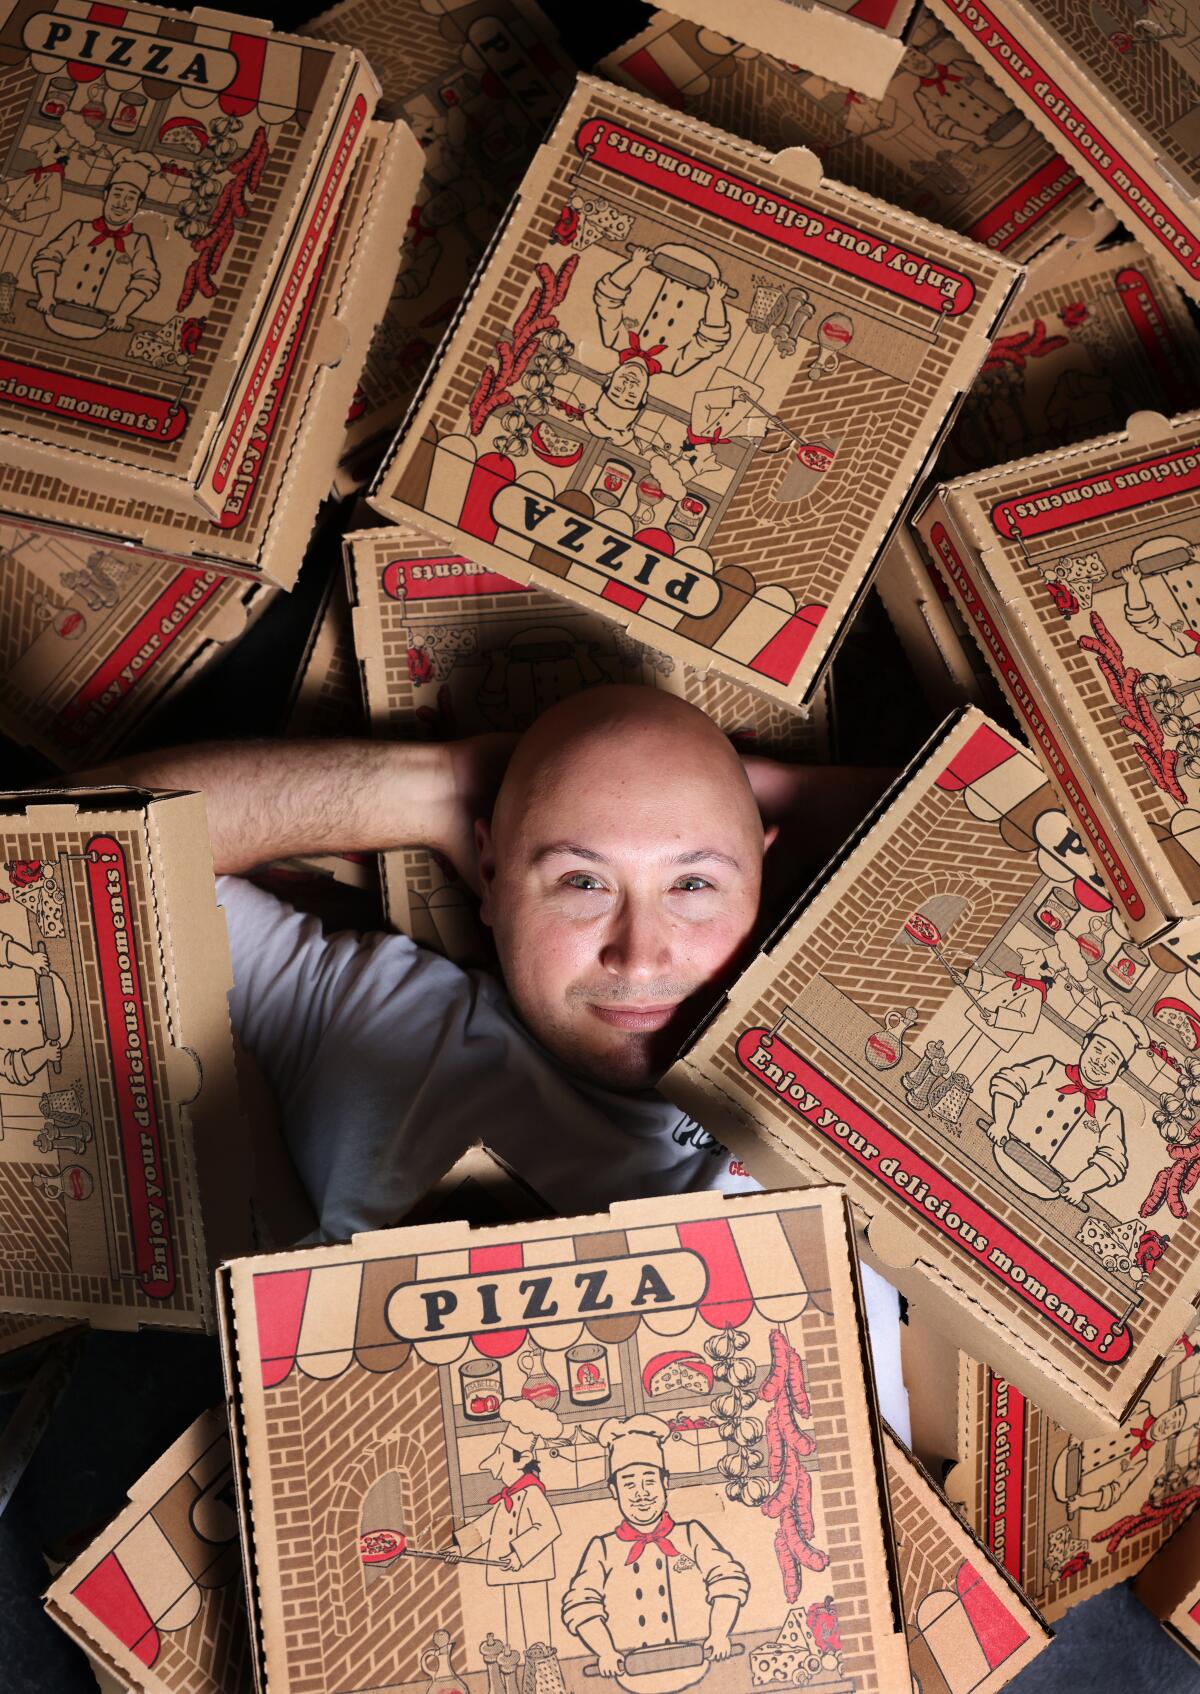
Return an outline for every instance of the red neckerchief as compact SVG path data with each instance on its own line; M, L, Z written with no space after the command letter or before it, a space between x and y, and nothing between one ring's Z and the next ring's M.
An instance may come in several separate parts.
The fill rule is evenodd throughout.
M544 1486L538 1477L532 1474L526 1474L513 1484L502 1486L501 1491L487 1499L490 1506L503 1502L506 1513L512 1513L514 1509L513 1497L528 1487L534 1487L545 1493Z
M729 444L731 438L724 437L719 427L710 435L697 435L689 425L686 431L689 444L693 446Z
M1197 652L1200 653L1200 632L1190 629L1184 629L1181 633L1185 636L1191 639Z
M63 178L65 174L65 163L58 162L53 164L35 166L26 169L25 174L33 177L39 182L46 174L56 174Z
M411 234L414 252L419 247L422 241L432 237L433 231L423 225L421 209L418 205L414 205L411 209L406 226L407 231Z
M95 238L89 244L90 250L99 247L108 239L113 242L116 253L121 254L125 252L124 237L132 232L132 223L116 228L111 228L102 215L92 220L91 227L97 232Z
M668 1560L678 1556L678 1551L667 1538L675 1526L669 1514L665 1510L656 1525L647 1531L640 1530L623 1520L616 1532L617 1538L633 1544L625 1564L632 1565L638 1561L648 1545L655 1545Z
M1064 1067L1070 1083L1058 1086L1058 1093L1062 1096L1075 1093L1082 1093L1085 1097L1085 1112L1090 1118L1095 1116L1095 1101L1105 1101L1107 1093L1106 1087L1092 1089L1082 1082L1078 1065L1068 1064Z
M1019 988L1025 987L1037 990L1044 1002L1047 996L1049 984L1041 980L1028 978L1018 973L1005 972L1012 982L1012 993L1017 992Z
M1156 1419L1154 1414L1149 1414L1140 1428L1133 1424L1127 1433L1135 1438L1135 1445L1130 1449L1129 1459L1135 1457L1138 1453L1151 1451L1153 1446L1153 1437L1151 1433Z
M935 65L935 75L928 77L920 77L920 84L924 87L932 87L938 95L945 94L948 82L960 82L964 80L963 76L953 74L946 65Z
M665 350L666 344L662 343L646 348L641 347L639 333L630 330L629 335L629 346L618 354L619 363L623 364L632 360L640 360L645 364L650 376L661 373L662 367L656 356Z
M191 178L193 173L190 168L168 161L159 166L160 173L172 176Z

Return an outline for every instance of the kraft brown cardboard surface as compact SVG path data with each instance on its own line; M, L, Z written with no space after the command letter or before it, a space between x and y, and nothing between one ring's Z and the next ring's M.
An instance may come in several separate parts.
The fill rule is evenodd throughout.
M355 45L365 53L382 86L388 111L408 122L424 149L424 170L405 234L402 264L364 368L348 421L339 486L344 493L368 480L418 388L427 365L523 173L570 88L574 72L549 21L532 0L471 0L433 9L414 0L345 0L303 27L302 33Z
M868 580L874 557L959 393L971 380L1018 273L1005 259L830 181L819 184L811 156L772 161L765 151L591 78L583 78L523 185L455 328L444 341L423 397L372 488L371 501L386 518L420 523L487 568L550 589L603 614L672 656L796 705L809 699Z
M403 230L402 208L415 188L420 168L419 147L406 125L368 123L361 156L351 176L344 204L272 380L265 384L219 519L215 522L165 491L131 492L106 476L81 475L73 461L33 470L7 452L0 463L0 511L16 522L45 521L47 514L94 545L133 544L178 560L180 569L192 567L255 577L289 588L295 581L319 504L329 490L340 447L340 433L374 327L382 315L395 271Z
M949 1503L905 1447L889 1430L884 1433L887 1479L899 1567L912 1685L923 1694L991 1694L1005 1686L1050 1643L1050 1634L1035 1609L955 1515Z
M1193 1515L1185 1526L1167 1543L1134 1584L1134 1593L1158 1617L1168 1632L1189 1655L1200 1663L1200 1517Z
M1048 773L1059 788L1133 936L1144 941L1200 910L1200 876L1191 710L1197 667L1197 642L1192 638L1196 492L1200 484L1200 417L1186 413L1172 420L1139 413L1120 434L941 484L917 515L916 525Z
M988 72L1104 199L1135 238L1142 239L1192 297L1200 296L1200 226L1196 154L1200 100L1200 71L1195 56L1200 10L1192 0L1150 10L1119 0L1110 5L1087 6L1062 0L928 0L933 15L950 27Z
M946 1492L960 1506L967 1524L1048 1619L1055 1620L1079 1602L1136 1573L1175 1536L1200 1499L1200 1357L1193 1338L1184 1335L1172 1345L1119 1432L1111 1437L1073 1437L1009 1382L966 1355L959 1355L960 1463L947 1475Z
M272 33L267 23L200 9L190 14L146 6L132 19L80 17L67 0L5 0L0 29L5 60L1 175L5 183L0 289L0 396L7 457L43 474L77 475L132 494L156 485L220 520L263 397L292 338L367 135L379 88L359 51Z
M0 609L0 726L13 741L30 745L63 770L84 768L110 755L134 729L144 724L171 693L236 641L269 605L276 591L262 585L187 564L178 558L110 544L48 524L0 520L0 564L5 586Z
M634 639L609 621L542 588L521 584L454 554L435 538L412 524L352 533L346 539L346 559L353 605L353 634L339 648L358 666L374 733L402 739L443 739L493 731L522 731L554 701L604 682L643 683L679 694L707 712L740 746L777 757L820 761L829 757L829 716L824 689L808 713L786 706L711 672L705 674ZM477 961L488 957L488 945L477 921L475 897L444 858L425 848L409 847L381 855L387 916L393 926L455 959Z
M207 1328L212 1318L210 1264L234 1243L250 1241L249 1181L238 1111L228 1010L229 962L223 919L216 906L203 803L198 795L154 795L133 789L0 794L0 997L6 1003L0 1033L0 1309L31 1314L84 1317L97 1326Z
M913 0L885 0L865 7L852 0L754 0L737 13L739 36L760 53L776 53L787 62L830 77L843 77L852 70L855 88L869 96L882 97L905 49L902 34L913 11ZM681 16L702 27L702 38L711 40L716 30L729 28L730 14L715 0L689 0L677 8Z
M734 41L666 12L656 12L646 30L602 60L596 69L613 80L772 150L805 146L819 156L826 175L972 238L1022 264L1064 249L1078 254L1114 230L1116 220L1093 197L1073 168L1059 156L926 6L918 4L906 34L904 57L876 99L843 84L856 61L850 57L823 74Z
M227 1378L245 1470L243 1531L257 1575L252 1626L261 1644L267 1694L303 1687L425 1689L432 1677L453 1675L474 1694L508 1673L543 1688L587 1688L586 1668L610 1640L623 1656L616 1682L626 1690L769 1686L817 1661L821 1688L881 1694L909 1685L889 1543L878 1426L844 1200L829 1189L775 1196L701 1196L634 1202L595 1216L473 1231L451 1223L361 1236L348 1246L235 1263L221 1271ZM629 1489L639 1477L648 1490L635 1503Z
M89 1654L100 1676L132 1694L251 1694L253 1682L231 1474L227 1420L222 1407L200 1417L129 1491L129 1504L80 1556L58 1575L44 1599L49 1615Z
M748 968L661 1086L768 1186L815 1178L846 1183L871 1261L911 1296L921 1317L984 1357L1073 1431L1111 1434L1135 1405L1144 1380L1195 1313L1195 1234L1175 1149L1187 1136L1193 1018L1200 1030L1200 1007L1181 959L1162 948L1148 955L1133 945L1040 765L1013 740L972 709L938 736L890 801Z
M1039 266L1012 303L941 454L935 479L940 481L1022 456L1061 447L1123 426L1128 411L1150 408L1168 415L1184 408L1200 380L1200 339L1179 292L1162 266L1135 243L1121 243L1100 253L1060 256ZM930 699L938 705L987 700L978 679L986 664L935 564L916 540L898 529L885 551L876 580L883 600Z

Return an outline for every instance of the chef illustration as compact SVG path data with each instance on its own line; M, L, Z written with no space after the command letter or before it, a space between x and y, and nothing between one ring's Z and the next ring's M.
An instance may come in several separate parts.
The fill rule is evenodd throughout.
M0 1078L17 1087L29 1086L49 1064L57 1064L71 1029L71 1004L61 977L51 971L45 949L31 949L16 941L12 935L0 930ZM54 1031L46 1031L47 1014L54 1021Z
M538 1447L563 1436L563 1424L554 1412L521 1399L505 1399L499 1407L500 1431L496 1446L481 1462L480 1468L498 1483L498 1491L488 1497L488 1509L455 1533L456 1549L445 1554L448 1562L482 1548L489 1562L486 1585L500 1588L504 1609L505 1639L511 1649L524 1650L531 1644L550 1641L548 1586L555 1574L553 1546L562 1530L540 1479L537 1455Z
M698 1520L675 1521L668 1512L664 1443L671 1433L664 1420L645 1413L601 1423L597 1437L608 1453L608 1487L622 1515L615 1531L591 1538L562 1601L563 1625L596 1655L598 1673L634 1694L674 1694L702 1679L711 1663L731 1655L731 1635L750 1588L746 1569ZM664 1666L652 1650L665 1647L692 1649L668 1655L672 1662Z
M1123 1111L1108 1098L1109 1090L1147 1040L1143 1026L1121 1009L1108 1010L1084 1041L1077 1064L1047 1054L997 1070L991 1080L992 1122L986 1127L999 1155L1013 1142L1036 1154L1036 1166L1028 1171L1018 1151L996 1161L1030 1192L1049 1198L1056 1192L1075 1205L1085 1201L1087 1195L1120 1182L1128 1169Z
M1184 538L1169 535L1154 537L1135 548L1130 563L1117 572L1125 585L1124 617L1131 629L1178 658L1194 657L1200 649L1200 631L1190 627L1169 580L1170 569L1196 565L1200 552ZM1152 583L1148 590L1143 574L1149 568L1152 573Z
M157 164L152 158L132 156L116 165L106 185L100 216L69 223L34 253L31 266L38 293L38 309L44 312L49 326L69 335L55 320L56 311L63 306L86 307L106 318L108 330L126 329L130 317L159 290L160 275L149 238L132 227Z
M604 345L616 350L625 363L642 363L649 377L657 374L682 375L727 348L731 334L725 298L733 290L721 279L718 267L707 253L683 244L666 243L653 250L635 245L628 259L599 278L592 293Z
M933 135L977 148L983 146L1009 148L1019 145L1032 133L1032 124L1018 113L995 84L988 79L971 58L958 50L951 59L938 60L929 52L910 48L903 61L903 68L916 74L918 83L913 100Z
M1194 1481L1197 1458L1197 1438L1200 1431L1200 1394L1183 1394L1156 1415L1147 1399L1140 1400L1120 1432L1110 1437L1071 1438L1056 1460L1051 1473L1051 1489L1071 1517L1081 1511L1108 1512L1136 1485L1150 1484L1150 1498L1175 1491L1176 1486L1187 1486L1189 1471ZM1186 1433L1182 1446L1178 1439Z
M1017 949L1021 962L1020 971L995 973L974 966L958 979L970 998L966 1014L967 1029L945 1056L950 1073L963 1073L973 1085L1002 1053L1010 1052L1021 1037L1036 1032L1051 988L1065 967L1056 947L1039 946Z
M71 140L66 128L68 118L80 130L87 130L82 119L66 112L63 116L64 127L54 134L37 142L33 150L38 163L0 185L0 274L8 274L16 281L31 248L45 233L50 219L60 210L66 169L70 159Z
M594 436L616 446L644 450L642 427L648 397L650 370L641 359L623 355L620 364L596 386L573 376L569 399L557 394L551 403L567 416L575 419Z

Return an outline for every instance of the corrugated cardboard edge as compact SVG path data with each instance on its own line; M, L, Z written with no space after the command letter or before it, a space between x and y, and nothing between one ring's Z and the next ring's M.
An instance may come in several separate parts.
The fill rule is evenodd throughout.
M1200 1622L1189 1615L1192 1607L1200 1603L1200 1514L1194 1513L1164 1545L1133 1581L1133 1590L1137 1597L1193 1659L1200 1663Z
M370 1243L373 1257L451 1249L526 1227L535 1238L606 1218L615 1230L633 1230L661 1220L662 1199L643 1199L616 1203L606 1212L477 1230L459 1223L424 1225L356 1235L349 1243L233 1261L217 1271L219 1324L234 1461L233 1469L242 1537L256 1682L260 1694L270 1694L266 1630L284 1630L276 1596L265 1596L258 1582L259 1561L272 1551L258 1542L264 1516L273 1519L270 1493L255 1486L251 1470L254 1459L267 1475L265 1436L246 1404L242 1371L256 1368L253 1278L263 1272L360 1261L363 1245ZM831 1291L836 1292L838 1351L851 1345L845 1329L852 1322L863 1371L861 1399L852 1376L845 1378L845 1415L853 1450L869 1455L874 1471L871 1487L859 1487L859 1499L869 1494L880 1506L877 1518L867 1509L859 1510L868 1592L889 1597L892 1631L874 1637L881 1690L907 1689L910 1680L898 1576L883 1466L881 1421L878 1414L865 1313L848 1204L840 1188L821 1183L819 1191L806 1193L805 1200L823 1209ZM671 1220L721 1216L762 1201L759 1195L728 1196L712 1190L670 1197ZM244 1333L240 1321L244 1317L250 1334ZM844 1238L845 1254L836 1250Z
M1022 614L1018 601L1006 599L988 557L993 552L1001 559L998 543L988 536L976 488L1004 472L1019 473L1023 482L1033 483L1102 449L1138 446L1128 423L1125 430L1070 447L991 468L940 485L928 495L913 524L932 557L941 557L931 532L939 521L966 557L938 564L974 636L1025 731L1029 743L1070 813L1079 816L1079 804L1093 815L1092 828L1082 819L1093 857L1128 928L1137 940L1153 940L1176 920L1196 915L1175 876L1160 877L1151 867L1162 858L1143 818L1132 806L1127 791L1114 792L1102 748L1094 743L1091 719L1047 674L1038 654L1037 631ZM1139 881L1146 908L1145 918L1133 918L1117 881L1097 848L1094 833L1101 816ZM1057 768L1035 727L1038 718L1056 741L1061 737L1067 746L1056 749L1063 768ZM966 570L968 559L973 570L970 586L979 597L980 608L971 608L955 570ZM1171 420L1169 429L1200 423L1200 413L1188 413ZM996 636L1012 650L1011 663L992 646ZM1065 787L1064 772L1082 792L1074 798ZM989 631L980 625L980 610L995 628ZM1065 764L1066 752L1073 758L1075 770Z
M744 1105L702 1071L690 1055L695 1046L735 1009L751 1004L777 972L772 950L840 877L850 878L856 862L868 860L882 831L889 826L891 808L949 739L964 728L984 725L1029 757L1021 743L974 708L965 708L956 718L948 719L886 792L840 852L797 901L748 966L690 1037L658 1088L670 1099L715 1134L767 1189L836 1181L835 1166L810 1162L772 1129L755 1121ZM850 1202L859 1233L859 1256L907 1296L966 1351L988 1351L989 1363L1061 1424L1079 1434L1112 1434L1160 1363L1158 1356L1117 1402L1100 1396L1069 1380L1066 1367L1052 1363L1037 1346L1028 1320L1016 1328L993 1310L984 1311L980 1301L923 1254L916 1228L871 1217L853 1197ZM1164 1343L1190 1326L1200 1306L1200 1285L1189 1296L1179 1284L1141 1340L1143 1350Z
M970 1694L995 1694L1050 1644L1054 1634L1041 1614L955 1510L922 1463L885 1422L884 1428L887 1465L898 1469L931 1518L955 1544L964 1559L968 1560L1009 1612L1019 1617L1027 1629L1028 1643L1011 1654L981 1682L974 1685Z
M73 1599L72 1592L82 1573L80 1567L94 1568L100 1555L112 1549L146 1514L151 1505L221 1437L224 1421L221 1408L202 1413L128 1491L126 1504L78 1557L61 1570L43 1596L43 1606L50 1617L87 1655L103 1690L106 1676L121 1689L142 1694L175 1694L157 1675L99 1623L98 1617Z
M881 553L874 582L879 597L929 704L936 710L948 711L961 704L983 705L983 694L959 632L937 592L921 554L919 543L907 524L898 525Z
M961 1351L942 1334L935 1322L922 1322L920 1308L913 1302L900 1328L901 1368L909 1403L913 1454L933 1481L948 1474L948 1467L956 1467L963 1452L957 1396L949 1394L947 1385L957 1382Z
M843 84L848 66L853 66L856 92L881 99L904 54L905 43L899 31L906 26L916 0L897 0L896 34L862 23L847 14L816 4L801 5L770 0L741 0L736 17L739 40ZM731 21L727 0L671 0L676 14L723 35Z
M860 541L857 577L837 617L823 617L790 686L772 685L759 674L751 681L735 664L657 624L646 627L636 612L612 618L640 638L701 672L714 669L793 707L809 703L869 587L875 562L969 386L986 355L993 334L1024 276L1023 268L963 237L829 178L821 184L824 191L844 198L856 219L876 210L917 237L922 233L959 251L966 266L990 261L995 273L989 285L977 287L979 321L960 349L941 386L941 413L926 412L932 426L925 446L915 439L901 459L894 476L894 505L881 504ZM659 106L647 98L596 77L583 75L519 187L448 327L412 403L406 419L367 492L368 501L386 521L411 522L459 542L462 538L433 515L411 507L388 491L411 460L410 444L419 445L434 402L430 394L447 364L458 355L475 325L466 324L479 294L487 301L498 274L492 268L509 263L522 236L523 212L530 215L566 148L571 127L590 98L607 98L652 125L656 111L701 142L742 154L752 165L779 172L781 157L703 121ZM522 582L537 584L607 616L597 596L555 576L544 582L537 567L505 552L494 560L486 543L480 559Z
M1046 107L1028 95L1032 76L1017 69L1001 49L1001 41L1016 54L1016 66L1030 66L1058 82L1062 94L1086 119L1082 128L1130 173L1144 175L1148 186L1175 215L1184 231L1196 237L1195 214L1171 177L1157 168L1152 144L1138 136L1099 87L1080 72L1078 60L1064 58L1030 11L1012 0L976 0L971 9L979 21L978 30L962 17L956 0L926 0L986 71L1056 149L1065 148L1063 155L1137 238L1143 228L1175 281L1200 301L1200 280L1176 259L1170 245L1150 219L1138 220L1133 203L1114 192L1108 179L1094 164L1086 148L1076 144L1070 130L1056 128ZM1121 149L1114 146L1104 131L1121 136Z

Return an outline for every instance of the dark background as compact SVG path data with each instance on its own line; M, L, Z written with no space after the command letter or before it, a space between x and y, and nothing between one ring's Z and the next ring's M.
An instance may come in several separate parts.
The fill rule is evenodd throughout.
M146 1332L132 1336L91 1331L83 1337L70 1379L37 1451L0 1525L0 1694L95 1694L95 1683L82 1655L42 1613L40 1598L48 1580L44 1552L96 1527L124 1505L126 1491L193 1419L223 1396L216 1341ZM154 721L153 738L159 744L279 733L283 726L291 685L326 584L340 565L339 537L349 518L349 507L325 505L294 593L279 598L233 652L210 668ZM1200 1694L1200 1672L1122 1586L1073 1610L1057 1630L1057 1641L1009 1689L1019 1694ZM880 604L872 594L833 666L837 755L850 763L904 764L934 727ZM643 27L649 12L633 0L586 8L565 0L541 0L575 60L583 69ZM48 767L0 741L4 787L38 780ZM317 9L239 5L229 2L226 10L268 17L280 28L293 28ZM12 1377L0 1362L0 1424L16 1403ZM730 33L736 34L737 5L729 0Z

